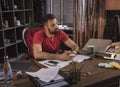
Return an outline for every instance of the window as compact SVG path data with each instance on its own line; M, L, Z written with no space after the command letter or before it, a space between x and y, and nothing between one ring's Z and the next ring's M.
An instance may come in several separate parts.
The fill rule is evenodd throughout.
M71 26L73 26L73 0L46 0L46 5L47 3L46 10L47 12L45 13L51 13L55 15L57 17L59 24L63 24Z

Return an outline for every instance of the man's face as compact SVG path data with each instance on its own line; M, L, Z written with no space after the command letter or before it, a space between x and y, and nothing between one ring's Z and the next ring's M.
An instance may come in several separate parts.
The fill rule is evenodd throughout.
M57 19L52 19L54 20L48 20L48 23L47 21L46 25L50 34L56 34L58 31L58 24Z

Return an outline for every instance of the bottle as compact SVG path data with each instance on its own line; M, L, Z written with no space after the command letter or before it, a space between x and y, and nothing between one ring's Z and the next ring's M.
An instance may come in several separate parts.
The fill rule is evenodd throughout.
M78 80L79 82L79 70L78 72L79 63L77 61L73 60L72 63L72 64L71 77L72 77L71 80L72 84L76 84L77 82Z
M4 78L5 84L6 84L12 81L12 71L9 61L8 56L4 56L4 68L3 66Z

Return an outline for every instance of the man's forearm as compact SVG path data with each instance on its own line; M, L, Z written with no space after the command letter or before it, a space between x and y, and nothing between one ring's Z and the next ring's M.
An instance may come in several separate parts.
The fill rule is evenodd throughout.
M44 52L41 52L37 53L37 54L35 58L36 59L59 59L60 58L60 54L55 54Z
M73 45L72 47L72 51L75 51L77 53L79 49L80 48L76 45Z

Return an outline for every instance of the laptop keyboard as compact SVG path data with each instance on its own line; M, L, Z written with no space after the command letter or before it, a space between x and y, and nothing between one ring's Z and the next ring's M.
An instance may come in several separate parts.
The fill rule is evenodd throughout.
M14 71L28 71L32 68L33 64L34 63L30 63L26 62L28 63L24 62L10 62L10 64L13 72ZM1 67L0 65L0 68L3 68L3 64Z
M27 71L31 69L33 65L33 63L29 63L21 62L10 62L11 67L13 71L19 71L19 70L23 71Z

